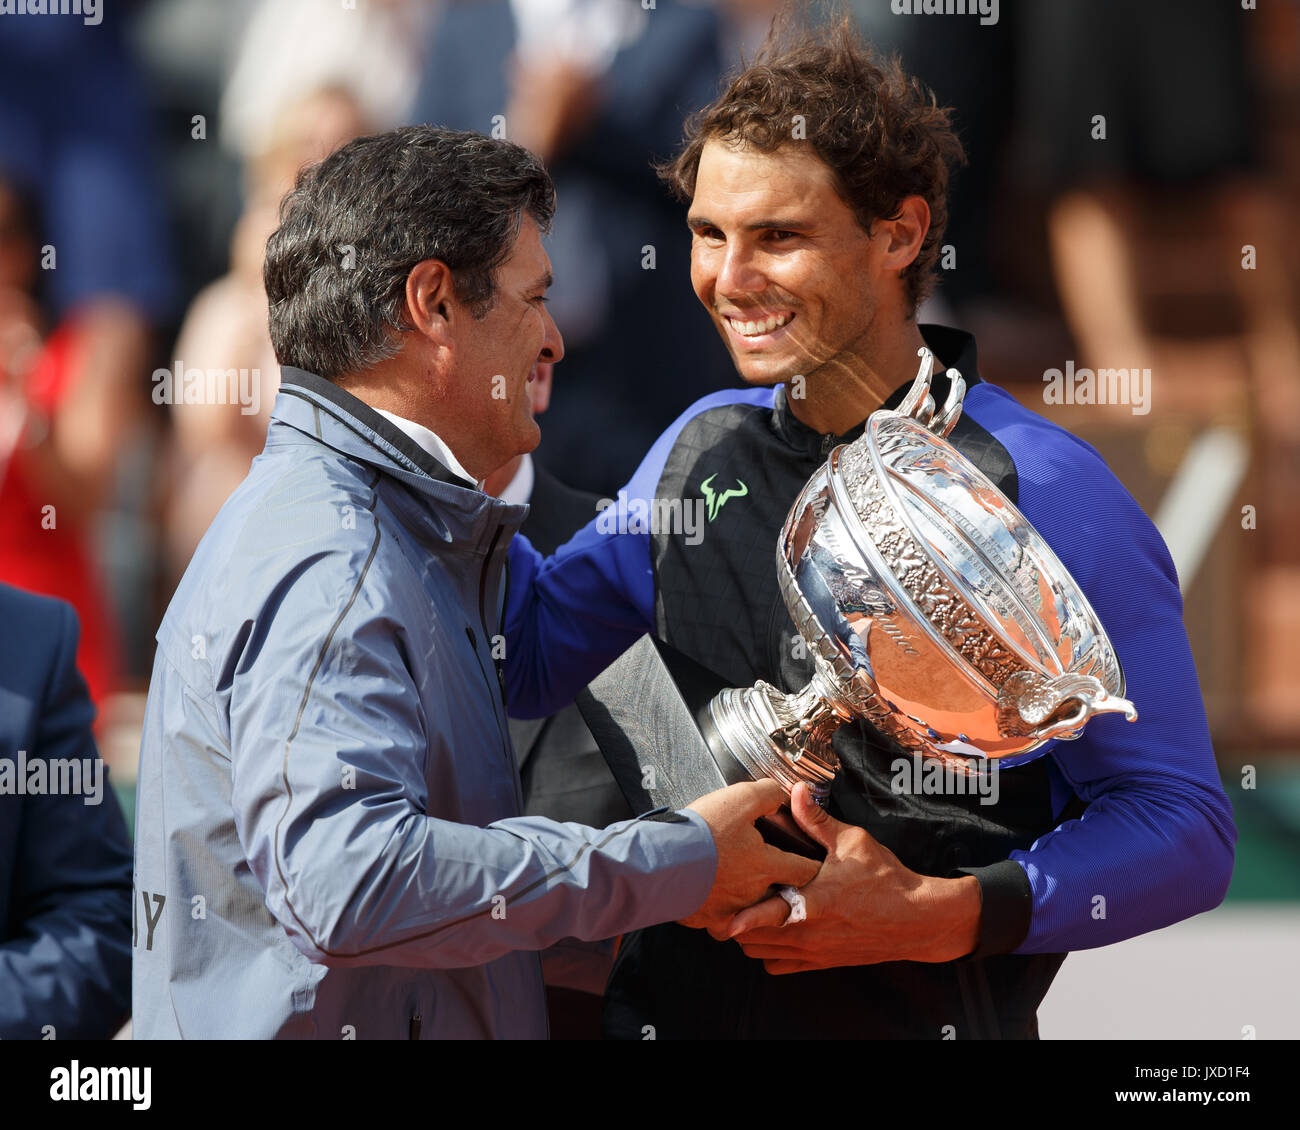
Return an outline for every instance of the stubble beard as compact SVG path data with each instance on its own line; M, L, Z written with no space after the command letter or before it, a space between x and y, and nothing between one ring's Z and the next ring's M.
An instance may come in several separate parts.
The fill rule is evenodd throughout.
M803 377L805 394L803 398L810 408L816 408L818 399L831 396L872 401L877 408L893 390L885 389L868 359L874 351L872 345L875 326L875 304L855 337L838 348L824 360L813 365L806 364L800 372L751 381L737 368L739 374L750 383L770 387L784 383L789 384L797 374ZM790 367L797 367L793 361Z

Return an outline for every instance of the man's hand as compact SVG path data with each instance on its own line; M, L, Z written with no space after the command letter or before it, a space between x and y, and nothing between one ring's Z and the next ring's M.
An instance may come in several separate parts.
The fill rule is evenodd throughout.
M754 825L757 818L776 812L784 801L784 792L775 781L769 779L732 785L705 795L688 806L706 820L713 835L718 855L718 863L712 888L704 904L691 916L680 921L684 926L707 929L718 940L724 940L733 915L761 899L772 885L800 885L810 881L818 870L818 862L785 852L765 843Z
M737 939L747 956L763 960L768 973L778 974L901 960L942 963L969 954L977 945L981 904L978 882L972 875L956 879L933 878L912 872L865 830L837 821L814 803L805 785L795 788L791 808L798 826L827 849L827 857L815 879L801 890L806 902L806 921L783 927L791 908L779 895L738 913L726 935Z

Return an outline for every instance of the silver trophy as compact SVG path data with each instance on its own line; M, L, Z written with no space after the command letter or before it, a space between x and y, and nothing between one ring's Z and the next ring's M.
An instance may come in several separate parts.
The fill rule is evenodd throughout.
M1124 676L1102 624L1069 573L1035 529L986 476L946 440L961 414L966 382L950 368L950 392L940 412L929 392L935 358L923 348L918 376L899 409L873 412L860 439L835 449L795 500L777 545L776 564L784 600L816 669L804 689L789 695L762 680L751 688L722 690L708 703L708 715L723 746L751 777L774 777L788 792L802 780L822 802L839 767L831 737L845 722L863 718L911 753L948 762L957 772L974 772L986 758L1015 765L1050 739L1075 739L1093 714L1120 712L1134 722L1137 710L1124 696Z

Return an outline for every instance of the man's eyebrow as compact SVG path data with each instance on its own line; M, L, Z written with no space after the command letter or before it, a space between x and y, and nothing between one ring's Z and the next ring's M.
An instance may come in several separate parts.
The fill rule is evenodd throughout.
M743 230L750 231L767 230L800 231L807 231L814 226L812 221L787 218L764 218L743 225ZM693 230L708 227L721 227L706 217L691 214L687 219L687 224Z
M552 273L548 271L533 282L529 284L526 289L531 290L540 289L544 290L550 288L553 283L553 277Z

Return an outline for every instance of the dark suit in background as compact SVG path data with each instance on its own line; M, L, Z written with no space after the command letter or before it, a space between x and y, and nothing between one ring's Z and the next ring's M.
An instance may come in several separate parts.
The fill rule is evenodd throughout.
M659 0L639 37L621 50L600 79L601 101L589 126L549 168L557 190L558 209L546 245L555 276L550 308L566 341L561 376L566 393L546 413L547 464L567 483L610 495L629 478L652 443L689 404L711 391L737 383L724 345L689 285L690 236L684 206L673 200L654 174L652 160L671 157L680 145L685 117L714 98L722 66L722 24L713 8ZM507 65L518 35L509 0L451 0L432 28L423 82L414 105L412 120L491 134L508 101ZM646 247L654 247L654 269L647 269Z
M124 819L104 771L99 803L85 804L85 794L20 795L7 788L0 796L0 1039L106 1039L119 1030L130 1010L132 914L132 854ZM91 729L95 710L75 664L78 629L75 611L63 602L0 584L0 757L17 767L21 750L28 762L99 757Z

